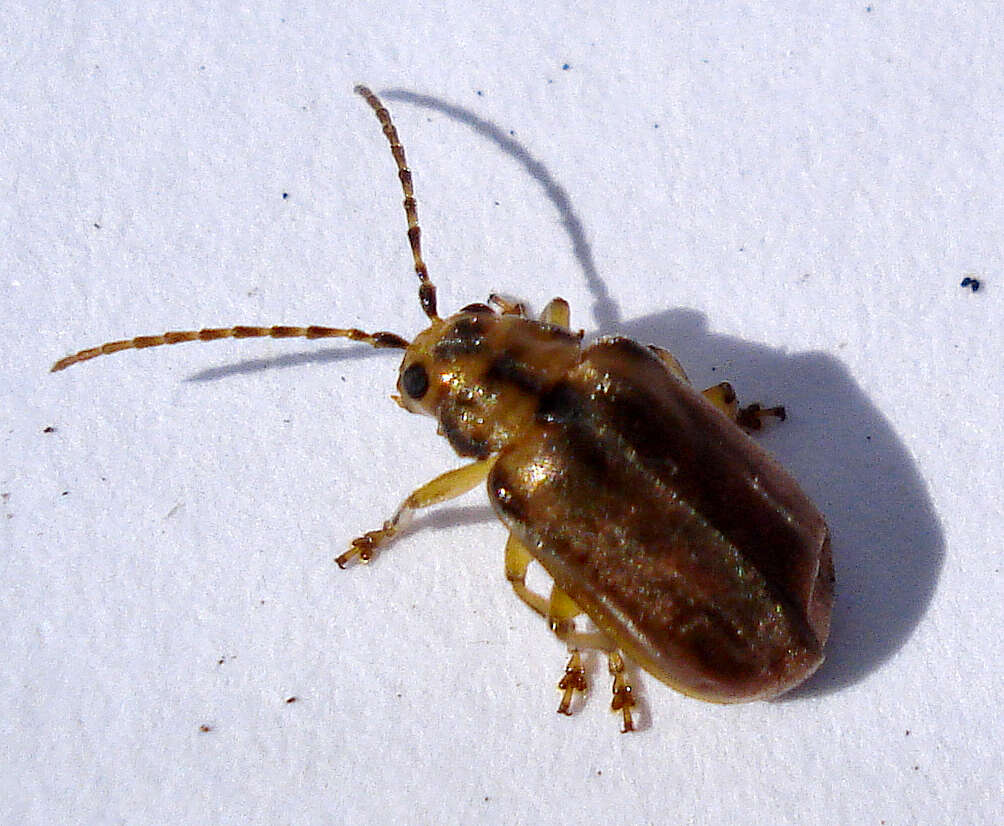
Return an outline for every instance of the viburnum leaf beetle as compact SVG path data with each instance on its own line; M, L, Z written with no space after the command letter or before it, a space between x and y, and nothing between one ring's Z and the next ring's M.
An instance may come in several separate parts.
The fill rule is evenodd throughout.
M569 714L574 694L587 688L580 650L604 651L613 680L612 710L621 712L624 732L633 730L633 698L621 653L670 686L697 699L725 703L773 698L804 681L821 663L830 623L834 577L828 529L822 516L789 474L741 429L758 429L764 417L784 418L784 408L740 407L728 382L697 392L674 357L664 349L619 337L604 337L583 348L581 332L571 332L568 303L558 297L547 304L538 320L528 317L525 307L494 295L443 320L437 313L436 292L423 261L412 177L389 112L367 87L355 88L375 112L390 144L400 178L421 306L430 324L410 342L394 333L330 327L242 326L167 333L112 342L60 359L52 370L121 350L226 338L346 338L376 347L404 350L395 399L407 411L432 415L456 453L473 461L442 474L412 493L382 527L358 537L336 561L341 568L354 558L366 562L401 529L413 512L458 496L486 481L490 501L508 531L504 571L516 594L542 617L569 649L558 712ZM536 559L554 582L548 598L528 589L526 569ZM585 613L596 630L577 629L575 619Z

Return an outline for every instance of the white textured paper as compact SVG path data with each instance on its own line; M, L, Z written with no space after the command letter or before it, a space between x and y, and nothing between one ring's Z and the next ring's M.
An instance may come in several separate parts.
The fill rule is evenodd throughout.
M1001 744L1002 383L1004 16L993 4L877 3L866 4L474 4L322 3L305 7L186 3L7 4L3 16L0 358L4 389L0 482L0 622L5 662L0 672L0 820L6 823L990 824L1004 820ZM564 649L511 593L501 572L504 532L479 492L434 510L369 566L339 571L332 560L356 534L379 525L412 488L459 462L430 421L410 417L391 402L397 357L342 342L219 342L116 355L49 376L55 358L103 341L172 329L235 324L324 324L413 334L423 327L392 159L373 114L351 90L360 81L386 95L413 166L428 262L445 313L499 290L540 306L562 294L588 334L619 332L671 348L700 386L730 378L744 399L786 403L791 419L763 436L830 519L838 582L829 660L814 680L783 701L724 708L697 702L637 673L642 732L622 737L608 706L608 675L593 662L591 695L571 720L555 715ZM958 286L967 275L983 282L978 293Z

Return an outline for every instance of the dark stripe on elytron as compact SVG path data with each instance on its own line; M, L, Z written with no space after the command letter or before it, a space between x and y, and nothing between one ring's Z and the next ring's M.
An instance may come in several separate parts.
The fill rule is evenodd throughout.
M580 418L583 412L583 399L581 394L577 392L566 382L560 382L541 395L536 413L536 419L540 422L563 424L568 424Z
M749 641L742 635L752 633L754 618L744 615L732 621L717 604L706 602L693 603L693 595L674 580L656 578L641 584L631 574L632 568L621 569L612 580L601 572L623 564L625 547L611 544L595 532L596 507L602 510L610 497L616 497L620 483L645 470L627 467L622 457L610 455L616 444L609 432L584 423L556 429L554 435L565 443L554 453L565 460L563 478L576 486L575 494L561 488L536 491L528 497L518 486L515 490L507 468L500 462L493 467L489 480L497 502L512 524L519 525L525 542L543 541L543 557L553 559L574 578L579 577L587 592L614 598L617 614L641 618L647 615L644 600L659 592L656 604L676 606L671 615L640 624L640 633L653 639L673 640L693 649L694 657L706 657L708 667L729 680L739 677L748 666ZM657 573L665 549L653 544L656 559L645 561L647 529L658 529L663 523L658 503L647 501L647 512L637 515L641 522L626 525L639 568ZM590 500L590 491L595 483L601 487L599 498ZM592 506L588 516L577 509ZM709 655L702 650L703 643L713 650ZM646 593L644 599L635 591L639 587ZM582 516L584 521L574 528L576 518Z
M509 351L505 351L490 362L485 375L486 382L496 381L512 385L521 390L533 395L540 393L542 388L540 382L531 369L517 359L513 357Z
M641 394L618 392L615 404L606 405L605 415L650 472L674 488L751 559L770 583L783 583L788 565L783 549L797 549L801 541L783 515L765 507L761 498L750 486L746 464L741 461L728 462L722 459L720 446L709 442L695 432L694 421L685 416L677 416L677 421L670 420L664 407L654 405ZM685 473L674 472L679 467L687 469ZM671 410L676 413L679 406L673 405Z
M671 578L664 578L665 532L672 536L679 514L671 520L653 496L658 494L643 477L653 478L646 468L630 461L610 428L594 427L600 420L585 416L579 424L558 428L557 435L565 442L553 455L564 462L563 480L571 483L575 490L537 491L526 499L517 488L508 500L499 500L511 518L518 519L528 533L545 544L545 553L582 578L583 586L596 595L607 593L620 616L647 617L646 601L676 606L670 617L652 617L639 625L640 633L652 639L677 640L716 673L730 680L741 678L749 662L750 640L755 638L757 614L767 603L757 600L752 609L733 616L712 598L695 593ZM596 514L607 512L625 516L623 541L629 545L618 545L603 530ZM638 513L629 515L618 499L618 490L643 497ZM640 581L633 573L636 564L638 572L652 571L653 578ZM613 578L603 571L617 572ZM502 484L508 480L499 473ZM630 546L631 556L624 556Z
M626 616L642 617L646 615L646 603L650 601L656 604L674 606L672 611L656 620L643 624L639 630L650 639L669 642L689 651L689 656L700 662L706 672L715 674L716 678L739 684L749 677L750 664L758 659L756 655L766 653L756 650L755 618L748 615L731 616L716 603L705 600L695 601L693 595L676 580L667 578L646 584L643 598L632 593L625 595L622 610Z
M438 360L449 360L460 356L473 355L484 351L487 346L482 319L475 315L457 319L450 329L446 331L433 348L433 357Z
M595 417L595 408L581 390L567 381L562 381L542 395L534 418L538 423L552 430L551 439L565 443L560 452L577 467L568 467L567 471L573 479L586 478L609 481L608 476L618 473L624 457L613 450L616 444L612 445L603 422Z
M626 381L622 377L631 373L631 363L655 358L636 344L636 348L621 348L626 369L619 375L608 379L609 392L595 398L597 420L603 422L627 444L647 471L673 489L712 525L722 533L760 573L773 593L787 604L801 605L796 589L800 566L791 564L801 554L802 538L782 513L766 507L763 498L749 486L749 464L743 460L743 445L725 446L708 439L708 424L716 425L699 401L685 398L686 390L673 391L667 403L651 390ZM747 438L737 430L734 436L738 443ZM795 610L789 616L798 617L801 611ZM768 480L775 469L763 474ZM687 468L685 473L677 473L676 468Z

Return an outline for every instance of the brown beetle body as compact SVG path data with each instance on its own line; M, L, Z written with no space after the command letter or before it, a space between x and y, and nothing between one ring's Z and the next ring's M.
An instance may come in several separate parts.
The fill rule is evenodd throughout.
M618 646L648 671L684 693L709 701L730 702L773 697L805 679L821 663L832 601L832 564L824 519L785 471L758 445L699 394L672 374L652 352L628 339L604 339L585 350L581 362L544 398L523 438L502 450L488 480L494 508L561 587Z
M336 561L342 567L356 555L365 562L398 532L413 511L453 498L486 481L493 508L511 533L505 551L505 572L517 595L543 616L571 651L559 711L568 714L574 694L587 688L579 650L605 651L613 681L613 709L622 713L626 732L633 728L631 691L620 652L682 693L715 703L773 698L807 678L822 662L833 599L833 570L828 531L822 516L786 471L739 427L757 428L764 416L784 417L783 408L739 407L727 382L698 393L670 353L623 338L603 338L585 348L569 327L568 304L555 298L536 321L522 306L491 296L499 310L477 303L444 320L437 315L435 291L422 260L411 175L388 112L369 90L358 88L382 123L398 166L422 306L431 324L410 342L392 333L325 327L233 327L169 333L108 343L59 360L53 370L119 350L231 337L340 337L405 351L398 378L398 403L408 411L430 415L458 454L474 461L437 477L411 494L385 525L356 539ZM536 559L555 581L549 598L530 591L525 583L527 567ZM597 631L577 631L574 618L585 613Z
M487 489L496 512L565 593L631 658L672 687L706 701L731 702L770 698L805 680L821 663L832 603L832 565L827 528L821 515L781 466L652 350L624 338L604 338L582 351L577 337L555 325L485 310L462 312L418 335L402 361L399 384L405 408L433 416L459 455L492 460ZM423 374L416 393L405 376Z

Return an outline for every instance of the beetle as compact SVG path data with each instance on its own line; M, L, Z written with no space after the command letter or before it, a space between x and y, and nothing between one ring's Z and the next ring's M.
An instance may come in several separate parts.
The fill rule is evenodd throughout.
M407 411L435 417L439 432L468 464L445 472L413 492L381 527L357 537L335 561L342 569L353 559L366 563L406 525L412 514L485 484L494 511L509 531L504 554L505 574L517 596L543 617L569 650L558 711L570 715L576 694L588 690L581 651L605 653L612 678L612 709L621 714L624 732L633 730L635 702L623 655L680 693L721 704L772 698L801 683L820 666L829 630L835 582L828 528L822 515L780 464L744 432L758 428L766 417L785 418L784 408L741 407L727 381L699 393L669 351L612 335L583 346L583 332L571 330L568 303L556 297L533 319L523 305L494 295L445 318L438 316L436 292L424 262L411 170L389 112L367 87L355 87L375 113L389 142L403 191L409 241L427 326L410 341L394 333L330 327L242 326L174 332L110 342L60 359L52 371L119 350L228 338L345 338L379 348L404 350L394 400ZM526 585L527 569L536 560L554 580L548 597ZM592 630L576 625L580 614L592 621Z

